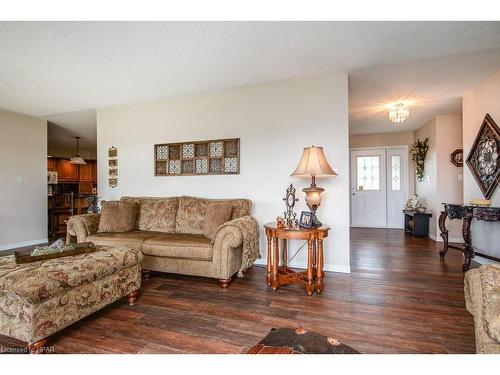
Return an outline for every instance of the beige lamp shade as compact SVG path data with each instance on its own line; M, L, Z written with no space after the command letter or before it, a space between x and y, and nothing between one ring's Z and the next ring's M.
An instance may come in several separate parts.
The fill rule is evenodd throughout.
M304 148L302 157L298 166L291 176L296 177L309 177L313 176L318 177L324 177L338 175L331 167L325 157L322 147L317 147L313 146Z

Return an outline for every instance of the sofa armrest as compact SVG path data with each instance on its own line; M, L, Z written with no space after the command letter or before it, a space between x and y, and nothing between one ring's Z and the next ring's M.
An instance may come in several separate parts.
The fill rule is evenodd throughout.
M87 236L97 233L98 228L100 219L100 214L84 214L82 215L76 215L69 218L67 225L67 232L66 243L80 243L86 241Z
M229 278L237 272L246 269L251 266L256 259L254 253L256 249L258 255L259 241L259 227L257 222L251 215L247 215L228 222L219 227L213 240L214 260L220 263L220 278Z

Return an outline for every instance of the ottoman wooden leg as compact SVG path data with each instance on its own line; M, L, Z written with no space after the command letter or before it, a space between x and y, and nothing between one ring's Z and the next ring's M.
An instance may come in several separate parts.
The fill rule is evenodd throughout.
M141 272L142 273L142 277L144 280L148 280L150 278L150 274L151 275L149 270L142 269Z
M134 292L129 293L127 297L128 303L131 306L133 306L135 303L137 299L138 293L137 291L132 291Z
M27 344L27 350L28 350L30 354L38 354L40 353L40 349L46 345L47 339L45 338L38 341L30 343Z

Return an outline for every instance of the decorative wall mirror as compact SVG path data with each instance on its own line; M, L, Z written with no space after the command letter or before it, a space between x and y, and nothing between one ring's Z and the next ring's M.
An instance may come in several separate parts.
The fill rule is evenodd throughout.
M497 186L500 175L500 160L499 156L500 148L500 130L489 114L486 114L466 161L466 162L481 190L485 198L489 199Z

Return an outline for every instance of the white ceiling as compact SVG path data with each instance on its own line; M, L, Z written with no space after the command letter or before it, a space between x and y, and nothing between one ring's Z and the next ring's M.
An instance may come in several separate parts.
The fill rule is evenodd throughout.
M353 132L382 131L383 127L376 114L370 121L359 115L359 108L371 107L396 95L404 95L418 88L418 94L435 93L443 85L468 80L455 88L459 91L491 70L497 58L493 58L480 73L469 79L469 74L483 68L482 61L463 73L448 74L448 66L438 66L430 78L425 68L414 73L415 64L403 62L467 54L500 48L500 22L0 22L0 108L50 119L78 132L78 125L72 126L74 114L54 116L113 105L171 96L261 83L336 70L351 72L351 91ZM380 79L379 70L386 76L399 72L396 79ZM403 63L393 70L382 65ZM456 104L444 102L443 107L456 108ZM412 110L412 120L417 118L417 112ZM440 83L440 77L446 77L446 82ZM426 81L418 84L420 76ZM417 88L410 86L416 81Z
M85 158L95 158L97 145L96 110L83 110L85 111L72 112L58 115L54 115L46 117L48 121L48 154L52 156L68 157L75 156L76 144L75 136L81 137L79 142L80 150L80 154Z
M354 71L349 74L349 102L350 134L364 134L409 131L417 129L426 122L438 115L447 114L460 114L463 95L500 69L500 49L484 53L464 54L449 57L382 65ZM397 101L406 101L410 106L410 118L402 124L394 124L389 120L387 105Z

